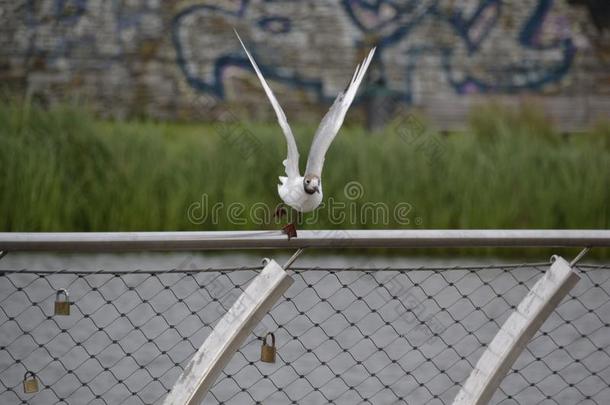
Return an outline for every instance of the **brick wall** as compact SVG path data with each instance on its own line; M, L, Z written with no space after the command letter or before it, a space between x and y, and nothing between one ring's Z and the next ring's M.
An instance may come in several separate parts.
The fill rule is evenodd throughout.
M436 125L444 128L461 127L471 106L494 97L515 105L526 99L540 104L557 124L568 129L585 127L601 117L610 117L610 31L604 24L605 16L598 11L594 20L586 4L569 4L564 0L292 0L276 1L260 0L172 1L150 0L42 0L3 2L0 6L0 80L3 86L21 91L45 103L77 99L104 115L119 117L146 115L164 119L215 120L217 107L229 105L236 116L258 119L271 119L273 113L231 29L235 26L246 42L292 121L318 120L336 94L344 88L363 54L373 43L378 46L377 57L369 74L368 92L424 111ZM384 110L378 116L392 115Z

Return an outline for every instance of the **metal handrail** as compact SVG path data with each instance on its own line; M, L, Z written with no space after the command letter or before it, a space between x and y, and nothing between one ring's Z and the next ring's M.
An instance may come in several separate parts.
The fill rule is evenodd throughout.
M425 248L462 247L610 247L610 230L514 230L306 230L298 231L298 237L289 240L281 231L217 231L195 232L110 232L54 233L0 233L0 251L60 251L83 252L156 251L187 250L253 249L337 248Z

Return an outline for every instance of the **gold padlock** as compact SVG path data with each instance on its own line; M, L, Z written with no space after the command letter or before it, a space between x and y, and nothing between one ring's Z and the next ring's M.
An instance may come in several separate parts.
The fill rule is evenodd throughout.
M276 353L275 341L275 337L273 333L270 332L266 334L262 344L261 351L261 361L269 363L275 363ZM267 336L271 336L272 343L271 346L267 345Z
M70 305L68 293L67 289L59 289L56 294L56 299L54 305L54 309L55 315L67 316L70 315ZM60 300L60 295L64 295L64 300Z
M27 371L24 376L23 386L24 392L24 393L28 394L35 393L39 391L38 382L35 373L31 372L32 371ZM28 379L28 375L30 376Z

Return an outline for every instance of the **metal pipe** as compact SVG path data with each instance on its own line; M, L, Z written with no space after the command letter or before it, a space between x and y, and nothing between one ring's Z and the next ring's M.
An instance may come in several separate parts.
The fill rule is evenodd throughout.
M210 388L252 331L292 284L293 280L275 261L270 260L263 270L253 279L243 293L238 297L229 310L216 324L214 328L184 369L181 375L164 401L164 405L200 405Z
M496 390L537 331L570 291L579 281L580 277L562 257L554 256L555 260L549 270L540 278L502 326L479 359L475 367L454 400L453 405L487 405L492 398Z
M610 247L610 230L301 230L298 237L289 240L281 231L221 231L199 232L127 232L103 233L0 233L0 251L48 251L93 252L203 250L236 249L287 249L310 248L429 248L452 247Z

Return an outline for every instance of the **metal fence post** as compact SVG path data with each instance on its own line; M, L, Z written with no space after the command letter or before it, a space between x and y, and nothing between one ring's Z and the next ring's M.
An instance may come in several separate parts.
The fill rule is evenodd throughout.
M554 262L542 278L538 281L503 325L478 361L474 369L453 402L453 405L482 405L487 404L513 364L543 323L580 279L579 275L573 270L568 262L559 256L553 256Z
M293 280L280 265L270 259L265 267L238 298L229 310L221 319L196 353L191 359L164 402L165 405L199 405L220 373L243 343L245 339L275 303L290 286Z

